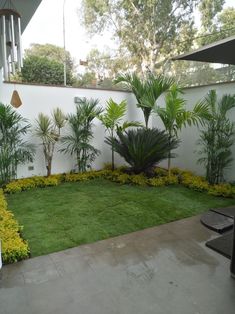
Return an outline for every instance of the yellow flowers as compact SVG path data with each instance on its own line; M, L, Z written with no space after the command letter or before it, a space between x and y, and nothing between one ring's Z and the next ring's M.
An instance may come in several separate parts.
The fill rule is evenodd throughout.
M10 263L15 262L19 260L27 258L29 255L29 247L27 242L23 240L20 236L20 232L22 228L15 219L13 214L7 209L7 203L4 196L2 188L0 190L0 238L2 242L2 257L4 263Z

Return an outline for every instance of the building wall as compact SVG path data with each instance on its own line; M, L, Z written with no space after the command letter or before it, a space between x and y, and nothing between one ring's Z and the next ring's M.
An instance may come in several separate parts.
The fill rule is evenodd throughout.
M101 106L105 107L106 102L110 97L119 102L126 98L128 103L127 120L135 120L143 122L143 118L142 111L135 106L135 97L130 93L126 92L105 90L93 89L84 89L30 85L1 83L0 81L0 101L6 104L10 102L11 96L14 89L18 91L22 100L23 104L17 111L35 126L35 120L39 112L50 114L55 107L59 107L66 113L71 113L75 111L74 97L99 98ZM204 174L203 166L197 164L197 160L198 156L195 151L199 148L196 143L199 137L199 130L195 127L187 127L179 134L181 141L180 147L176 150L177 156L172 162L174 166L192 170L199 174ZM218 84L209 86L188 88L184 91L184 96L187 101L187 106L189 109L193 107L195 103L204 97L210 89L216 89L220 98L224 94L235 94L235 83L227 83L225 84ZM34 164L29 164L19 167L18 177L25 177L33 175L45 175L46 172L42 148L38 140L34 135L32 131L28 136L28 141L35 143L36 147L36 154ZM104 129L99 120L97 118L94 123L94 146L102 152L93 165L94 170L102 168L103 164L111 161L111 154L110 149L104 142L105 134ZM67 172L74 168L75 163L73 158L56 152L54 157L52 169L53 173ZM162 128L162 124L157 117L153 115L150 122L150 126ZM227 178L230 180L235 180L235 161L231 168L227 172ZM125 163L120 157L115 156L117 164ZM231 111L231 119L235 122L235 109ZM161 97L158 102L159 105L164 106L164 97ZM28 166L34 166L33 172L28 170ZM232 150L235 157L235 145ZM160 165L166 166L166 161Z
M17 90L21 98L23 105L16 111L26 118L35 126L35 120L39 112L50 114L55 107L60 107L66 114L75 112L74 97L98 98L101 106L105 107L106 101L110 98L117 102L127 99L128 103L127 120L136 120L141 121L142 117L141 112L136 108L134 96L130 93L126 92L100 90L94 89L82 89L58 87L52 87L29 85L2 83L4 84L0 84L0 100L5 104L10 103L11 96L14 89ZM44 158L41 146L39 140L34 136L33 129L28 137L28 141L36 144L36 155L33 164L21 166L18 172L18 177L26 177L34 175L45 175L46 173ZM103 142L106 135L103 127L98 119L95 119L93 128L95 137L93 143L95 147L101 151L100 155L94 162L93 166L96 170L102 168L104 163L111 161L111 155L109 146ZM71 156L66 156L61 153L56 152L53 159L52 172L55 173L67 172L74 168L75 162ZM116 156L116 162L124 164L122 160ZM34 170L29 172L28 168L29 166L33 166ZM62 132L66 133L66 129Z

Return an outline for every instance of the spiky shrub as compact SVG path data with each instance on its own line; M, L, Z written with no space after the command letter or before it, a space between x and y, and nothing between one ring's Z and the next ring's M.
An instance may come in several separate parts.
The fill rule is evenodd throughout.
M179 143L177 139L173 138L169 141L168 136L165 131L161 131L157 129L150 129L141 128L133 130L129 130L126 132L117 131L117 138L107 138L106 141L109 145L113 145L114 151L124 158L127 163L131 166L131 170L136 174L140 173L145 172L145 173L152 169L156 164L165 159L168 158L169 152L178 147L178 143Z
M11 180L16 178L17 172L17 168L20 164L24 164L29 161L32 161L34 152L34 146L23 140L23 137L26 135L30 128L30 124L19 114L8 105L0 104L0 185L8 182Z
M52 166L52 162L56 143L59 141L61 130L65 125L66 121L66 118L63 112L59 108L55 108L52 113L51 117L40 112L36 121L35 134L41 141L42 146L45 159L46 166L47 172L47 176L51 176Z
M76 160L76 167L79 172L84 172L91 167L92 163L100 152L90 143L93 138L93 120L101 114L102 108L98 106L99 102L97 99L92 99L80 98L76 107L76 113L68 115L68 127L69 127L67 135L63 136L61 140L63 146L60 150L61 152L75 156Z
M231 148L235 141L235 123L230 120L227 115L230 110L235 107L235 95L225 95L219 100L217 97L215 90L211 90L205 99L210 111L210 116L205 125L204 129L201 130L198 144L202 147L198 152L201 156L198 161L200 163L204 165L206 169L206 178L210 184L217 184L224 181L224 172L231 164L233 160Z

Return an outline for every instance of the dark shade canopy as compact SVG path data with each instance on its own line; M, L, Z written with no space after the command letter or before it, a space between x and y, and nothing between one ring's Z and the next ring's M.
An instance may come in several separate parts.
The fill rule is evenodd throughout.
M235 36L232 36L205 46L190 53L185 54L172 58L172 60L189 60L194 61L209 62L214 63L231 64L235 65Z

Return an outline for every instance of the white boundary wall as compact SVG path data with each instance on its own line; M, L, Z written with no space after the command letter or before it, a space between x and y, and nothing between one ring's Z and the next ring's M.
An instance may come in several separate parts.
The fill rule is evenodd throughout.
M127 99L128 105L127 120L135 120L143 122L143 118L142 111L135 106L136 101L134 97L131 93L125 92L106 90L69 88L31 85L0 83L0 101L6 104L10 102L11 96L14 89L18 91L22 100L23 104L17 111L24 117L28 119L33 124L39 112L50 114L54 107L59 107L66 113L71 113L75 111L74 97L99 98L101 106L105 107L106 101L111 98L118 102ZM196 143L199 137L199 133L196 127L188 127L180 132L181 144L177 151L177 157L172 161L173 165L186 169L192 170L200 174L204 174L204 168L197 164ZM187 101L187 107L192 108L195 103L206 95L210 89L215 89L220 97L224 94L235 94L235 83L223 83L209 86L186 88L184 96ZM35 136L31 133L28 140L36 144L36 155L33 163L19 167L18 173L18 177L26 177L34 175L45 175L46 172L42 148ZM96 160L93 165L94 170L102 168L103 164L111 160L110 148L104 142L105 133L103 127L100 122L96 119L94 125L94 146L100 150L101 154ZM71 156L66 156L60 153L55 153L52 168L53 173L69 172L74 166L75 162ZM227 171L227 179L231 180L235 180L235 160L232 167ZM149 124L156 127L162 128L162 124L157 117L153 116ZM117 164L124 164L123 160L117 156L115 156ZM164 96L158 100L159 105L164 106ZM229 117L235 122L235 108ZM33 171L28 170L29 165L34 167ZM233 153L235 159L235 147L233 147ZM165 161L162 165L166 165Z

